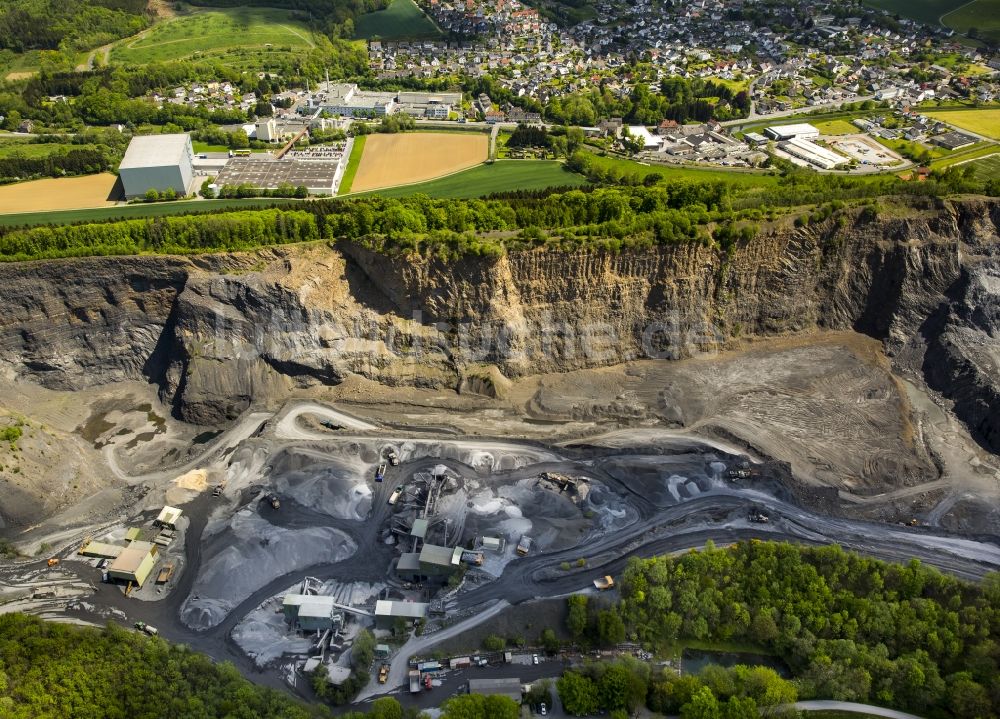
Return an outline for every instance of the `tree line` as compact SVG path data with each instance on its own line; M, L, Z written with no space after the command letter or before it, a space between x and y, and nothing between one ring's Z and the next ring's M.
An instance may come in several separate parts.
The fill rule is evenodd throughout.
M893 196L906 203L906 196L934 198L952 192L1000 191L998 180L978 181L972 168L949 168L923 182L902 182L893 177L862 179L794 172L768 185L744 186L720 180L662 182L648 186L597 186L550 192L512 193L485 199L434 199L420 194L401 198L372 197L305 201L295 211L267 210L87 224L74 226L0 230L0 259L18 260L48 257L145 252L189 252L244 249L265 244L319 239L348 240L387 254L420 254L454 258L464 255L500 256L509 250L542 247L569 251L588 248L619 249L694 242L728 251L754 237L759 219L773 219L805 204L812 212L796 220L800 224L833 220L842 225L855 219L847 200L869 203L858 217L877 218L880 201ZM301 196L301 189L286 187L280 193ZM240 197L240 187L225 192Z
M650 664L628 655L611 662L590 662L563 673L555 685L564 708L570 715L585 716L609 711L613 719L632 717L643 706L654 712L689 719L759 719L761 714L797 700L797 687L768 667L738 665L729 669L711 664L697 675L680 674L668 667L654 671Z
M627 639L656 647L674 646L687 640L711 643L749 643L781 657L790 667L800 697L834 699L886 705L930 717L969 719L995 719L1000 701L1000 574L990 574L981 585L964 582L914 561L904 565L890 564L848 553L837 547L811 548L775 543L747 542L723 550L711 547L676 557L632 558L621 578L621 601L606 605L582 595L570 598L567 626L576 642L593 647ZM645 700L651 709L673 713L682 708L672 691L648 690ZM726 717L725 712L704 717Z
M306 211L270 209L255 211L224 212L216 214L160 217L104 223L37 227L9 232L0 238L0 260L7 261L63 257L154 253L179 254L212 251L234 251L269 245L314 240L320 237L316 217Z
M281 692L257 686L243 678L231 662L216 663L201 653L110 624L101 629L48 622L19 613L0 614L0 715L6 719L155 719L170 717L196 719L332 719L333 713L324 703L304 704ZM518 705L508 698L467 695L446 700L442 708L442 719L517 719ZM402 707L394 697L377 698L365 712L353 711L338 714L343 719L417 719L419 710ZM375 645L368 632L361 648L370 653Z
M0 158L0 183L16 181L39 177L56 177L70 175L92 174L109 171L115 168L121 158L107 148L91 147L68 149L41 157L28 157L16 154Z
M47 622L21 614L0 614L0 715L8 719L80 719L99 716L108 719L159 719L165 716L205 719L228 717L247 719L312 719L332 716L325 707L304 705L276 691L256 686L245 680L231 663L216 664L203 654L109 624L105 629L84 628Z

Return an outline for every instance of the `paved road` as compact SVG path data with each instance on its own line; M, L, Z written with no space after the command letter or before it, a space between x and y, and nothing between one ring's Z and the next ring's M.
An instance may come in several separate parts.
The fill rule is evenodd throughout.
M820 112L834 111L846 104L859 103L875 99L874 95L865 95L846 100L838 101L765 114L752 113L746 118L721 122L721 126L728 127L738 126L788 117L793 115Z
M887 719L923 719L919 716L887 708L871 705L831 700L814 700L810 701L800 701L791 706L800 711L839 711L853 713L859 713L883 717Z

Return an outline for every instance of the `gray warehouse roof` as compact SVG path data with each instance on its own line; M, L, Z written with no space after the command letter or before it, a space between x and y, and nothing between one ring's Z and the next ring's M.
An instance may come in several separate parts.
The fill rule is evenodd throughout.
M421 539L425 538L428 528L429 521L425 518L415 519L411 528L410 535Z
M419 572L420 568L419 561L420 553L403 553L397 563L397 572Z
M445 567L458 566L461 556L461 547L453 548L428 544L424 544L419 556L419 562Z
M520 679L516 678L497 678L495 679L472 679L468 680L468 690L470 694L491 695L497 695L506 696L519 703L522 697Z
M379 600L376 602L375 613L376 617L382 616L401 617L411 619L417 619L426 616L428 604L415 602L395 601Z
M188 134L166 134L162 135L134 136L118 169L131 169L151 167L159 167L180 164L184 158L189 139Z

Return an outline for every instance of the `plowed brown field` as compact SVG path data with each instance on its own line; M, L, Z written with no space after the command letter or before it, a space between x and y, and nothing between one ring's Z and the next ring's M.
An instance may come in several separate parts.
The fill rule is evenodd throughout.
M487 159L489 143L488 135L480 133L437 133L412 132L395 134L374 134L367 137L362 157L350 192L359 192L430 180L480 164Z
M115 175L108 173L76 177L45 179L0 186L0 213L12 213L90 208L109 206L115 204L109 198L117 180Z

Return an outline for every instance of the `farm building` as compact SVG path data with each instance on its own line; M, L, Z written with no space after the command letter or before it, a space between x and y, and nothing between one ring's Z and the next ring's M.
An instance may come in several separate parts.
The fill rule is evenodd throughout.
M472 679L468 680L468 692L471 694L477 694L486 696L495 695L505 696L520 704L522 698L520 678L490 678L488 679Z
M407 621L411 621L424 618L427 613L428 604L424 603L397 601L378 600L376 603L375 612L376 627L382 629L392 629L396 619L401 618Z
M177 523L182 515L182 511L181 509L169 506L164 506L161 510L155 521L160 526L172 529L176 528Z
M829 170L846 163L848 159L822 146L800 137L796 137L789 140L778 143L778 148L821 169Z
M771 126L765 129L765 134L772 139L782 141L796 138L807 139L814 139L819 137L820 133L816 127L807 123L794 124L777 126Z
M110 578L133 583L141 587L148 577L157 561L157 548L153 543L142 541L132 541L118 556L108 569L108 573Z
M119 167L119 172L127 199L143 196L151 189L161 192L171 189L180 196L187 195L194 178L193 162L194 156L190 136L184 133L133 137Z
M937 136L932 139L932 143L949 150L956 150L973 145L976 141L975 137L955 131L951 131Z
M659 148L662 144L662 139L657 136L652 134L645 126L629 126L628 129L630 136L642 144L642 148L646 150L654 150Z

